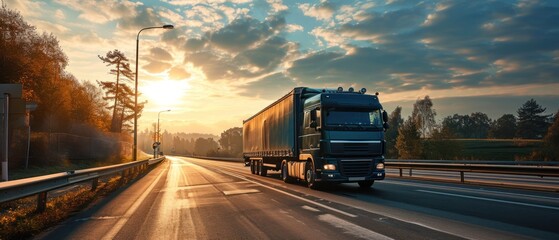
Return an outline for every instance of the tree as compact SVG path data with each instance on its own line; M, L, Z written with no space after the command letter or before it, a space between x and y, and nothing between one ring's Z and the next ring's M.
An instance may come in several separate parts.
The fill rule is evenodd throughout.
M517 126L516 117L512 114L504 114L492 124L489 134L490 137L495 138L506 139L510 139L514 138L516 131L516 124Z
M401 116L402 107L398 106L397 106L395 110L390 114L389 118L388 123L390 127L385 133L385 137L387 145L386 147L387 155L390 158L398 158L398 151L396 147L396 141L399 135L399 129L403 123L403 120Z
M213 138L197 138L194 144L194 154L200 156L207 156L210 152L214 151L215 152L218 148L218 143L213 140Z
M110 69L110 74L116 75L116 83L111 86L114 88L107 92L112 94L114 102L112 106L112 118L111 131L116 132L120 132L122 129L122 125L124 121L124 115L123 113L127 107L124 105L127 103L126 99L129 99L128 96L121 96L126 89L124 89L126 84L120 82L121 78L121 74L124 78L124 80L132 81L134 78L134 74L130 68L129 60L123 53L116 49L112 51L107 52L105 57L98 56L101 60L109 66L113 66L115 68ZM112 83L110 82L101 82L104 83Z
M405 121L399 129L397 138L396 143L396 149L398 150L399 158L404 159L415 159L421 157L422 153L422 147L421 138L420 134L416 125L416 121L410 117Z
M476 112L469 115L463 115L455 114L452 116L448 116L442 120L442 127L441 131L446 132L452 133L455 137L460 138L486 138L488 134L491 124L491 119L484 113Z
M559 111L554 115L554 120L550 127L549 127L545 136L543 139L543 145L540 150L536 151L532 154L532 159L538 160L551 161L559 161Z
M533 98L525 103L517 110L518 116L518 121L516 133L517 137L530 139L541 138L544 136L549 125L547 120L552 115L542 115L542 113L546 111L546 108L542 108Z
M470 124L469 125L470 138L487 138L489 130L491 126L491 119L484 113L478 112L474 112L476 113L471 113L469 117Z
M435 118L436 112L433 108L433 103L429 96L425 96L424 99L418 99L413 107L412 118L416 125L421 135L421 137L425 138L430 137L431 133L435 127L436 123Z
M221 137L218 141L223 150L227 151L233 156L235 156L242 152L243 143L242 140L242 128L240 127L235 127L227 130L222 133L221 132Z

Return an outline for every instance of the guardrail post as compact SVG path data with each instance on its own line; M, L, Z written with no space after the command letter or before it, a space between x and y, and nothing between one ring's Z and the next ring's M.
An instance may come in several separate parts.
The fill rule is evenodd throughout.
M98 182L99 178L95 178L92 180L92 184L91 191L95 191L98 186Z
M461 183L464 183L464 173L462 170L460 173L461 181Z
M36 211L38 212L42 212L46 209L47 197L47 192L42 192L37 195L37 207Z
M399 176L402 177L403 177L403 170L401 167L399 170Z
M412 174L412 169L410 167L409 171L409 175L411 178Z

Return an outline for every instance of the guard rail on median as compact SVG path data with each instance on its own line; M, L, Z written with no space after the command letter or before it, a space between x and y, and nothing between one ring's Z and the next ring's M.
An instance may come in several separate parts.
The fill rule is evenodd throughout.
M165 157L158 158L102 167L78 170L41 176L4 182L0 182L0 203L6 202L34 195L38 195L37 202L37 211L42 211L46 208L47 192L57 189L86 181L92 181L92 190L96 189L99 178L120 173L123 178L133 173L147 170L148 166L159 163L165 159Z

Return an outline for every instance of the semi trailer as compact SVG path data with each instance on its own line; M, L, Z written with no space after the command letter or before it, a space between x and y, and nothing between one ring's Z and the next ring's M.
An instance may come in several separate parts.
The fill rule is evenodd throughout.
M385 148L384 132L388 127L388 117L379 101L378 94L372 95L366 94L366 88L356 92L352 87L345 91L340 87L336 89L319 89L303 87L298 87L243 122L243 157L246 165L250 167L251 173L266 176L269 170L281 172L280 176L284 182L304 181L309 187L314 189L326 183L342 183L357 182L361 188L370 188L376 180L381 180L385 178L384 160Z

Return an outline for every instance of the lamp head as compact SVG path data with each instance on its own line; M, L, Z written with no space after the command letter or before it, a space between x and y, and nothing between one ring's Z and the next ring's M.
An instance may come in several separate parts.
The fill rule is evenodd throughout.
M163 25L163 27L161 28L168 29L174 29L174 26L172 25Z

